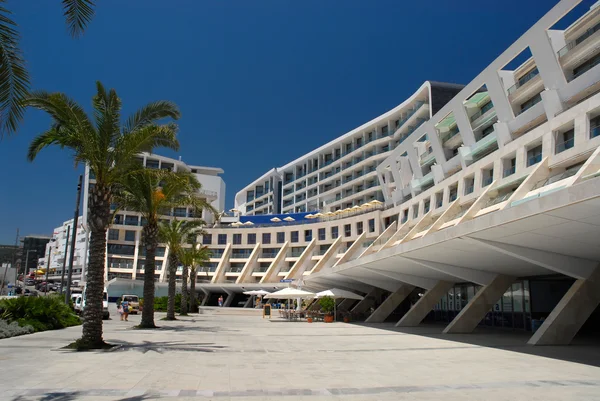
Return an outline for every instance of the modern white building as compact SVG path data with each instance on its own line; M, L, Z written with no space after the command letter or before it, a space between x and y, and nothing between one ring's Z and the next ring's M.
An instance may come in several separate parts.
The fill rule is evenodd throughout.
M65 281L68 273L71 247L73 243L72 232L74 219L66 221L60 226L55 228L53 232L52 238L46 246L46 250L43 258L38 258L38 267L45 270L48 258L50 252L50 263L49 280L55 281L61 279L64 266L65 270ZM82 220L84 218L80 216L78 220L78 224L75 241L75 250L73 262L73 266L72 279L76 281L81 280L81 276L87 264L88 247L88 236Z
M143 280L144 274L145 251L141 241L143 219L139 213L126 210L115 213L114 222L108 230L106 261L106 280L117 278L133 280ZM220 175L224 171L218 168L190 165L182 161L158 155L145 153L140 155L140 163L147 168L156 169L167 169L173 171L187 171L194 174L202 186L197 195L209 201L216 210L220 211L224 210L225 194L225 183ZM193 219L201 217L209 224L214 223L214 216L205 210L201 216L195 216L193 210L188 207L180 207L169 211L168 215L161 216L162 220L179 219ZM166 262L169 250L165 245L159 245L156 254L156 279L161 282L166 281ZM87 222L87 205L89 190L95 181L93 173L86 167L84 186L83 222Z
M415 93L393 109L303 156L281 167L274 168L248 185L235 195L235 208L245 215L257 215L277 213L298 213L316 211L334 211L355 206L374 200L384 201L382 192L377 180L376 167L397 147L464 87L459 85L428 81L421 85Z

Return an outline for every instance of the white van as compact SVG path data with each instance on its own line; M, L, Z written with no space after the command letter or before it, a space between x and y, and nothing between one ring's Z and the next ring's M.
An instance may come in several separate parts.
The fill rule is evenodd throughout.
M81 314L82 310L82 301L83 299L82 294L73 294L71 297L71 299L73 303L74 309L77 314Z
M107 289L105 286L103 293L103 318L104 320L109 319L110 315L108 308L108 294ZM83 297L81 309L82 313L85 308L85 302L87 286L86 286L83 291L82 297Z

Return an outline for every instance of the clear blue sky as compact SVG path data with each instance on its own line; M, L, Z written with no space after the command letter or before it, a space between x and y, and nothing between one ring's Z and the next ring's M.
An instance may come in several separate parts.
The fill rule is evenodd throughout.
M181 107L180 134L181 149L178 153L158 151L168 156L181 156L188 163L224 168L227 187L227 208L232 206L235 192L272 167L280 166L397 105L426 80L467 83L557 2L553 0L454 1L344 0L263 1L259 0L98 0L97 14L83 38L75 40L67 36L59 1L9 0L6 5L13 13L22 34L22 44L35 88L64 92L88 108L98 79L117 90L123 102L125 115L151 100L169 99ZM42 113L29 111L18 135L1 140L0 244L14 243L17 226L22 234L51 233L53 228L72 217L77 176L81 170L74 167L70 153L56 149L44 150L34 163L26 162L26 147L35 135L48 127L49 119Z

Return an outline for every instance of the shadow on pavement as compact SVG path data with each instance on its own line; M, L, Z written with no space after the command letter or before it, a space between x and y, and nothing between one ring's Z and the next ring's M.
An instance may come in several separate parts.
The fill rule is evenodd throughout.
M447 326L440 324L422 324L416 327L395 327L393 323L384 323L370 324L362 322L353 322L357 325L405 334L417 335L441 340L458 342L475 346L493 348L536 356L550 358L600 367L600 343L596 337L577 336L571 345L561 346L536 346L526 345L531 336L530 332L507 331L478 326L473 333L465 334L442 334L443 329Z
M15 397L12 401L29 401L33 400L38 401L69 401L78 399L81 395L79 391L75 391L71 392L51 392L43 394L39 396L19 396Z
M120 341L109 341L113 344L119 345L112 352L139 351L139 352L146 353L152 351L162 354L171 351L196 352L214 352L227 347L223 346L220 346L213 343L194 343L171 341L162 342L144 341L140 343L136 343Z

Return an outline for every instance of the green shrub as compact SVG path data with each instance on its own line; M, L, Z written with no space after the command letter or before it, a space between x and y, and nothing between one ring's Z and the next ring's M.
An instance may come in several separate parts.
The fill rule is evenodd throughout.
M34 330L34 328L30 326L26 326L22 327L16 322L9 323L4 320L0 320L0 339L13 337L15 336L32 333Z
M163 312L167 312L168 302L168 296L163 296L165 297L155 297L154 300L154 310L157 311ZM180 313L181 301L181 294L177 293L175 297L175 311L176 313Z
M334 299L328 296L326 296L319 299L319 304L324 312L328 314L332 313L334 310L335 303Z
M81 319L75 315L68 305L65 304L61 296L47 296L45 297L22 297L4 300L0 301L0 318L10 323L17 322L21 327L30 326L36 331L41 331L57 329L73 326L81 324Z

